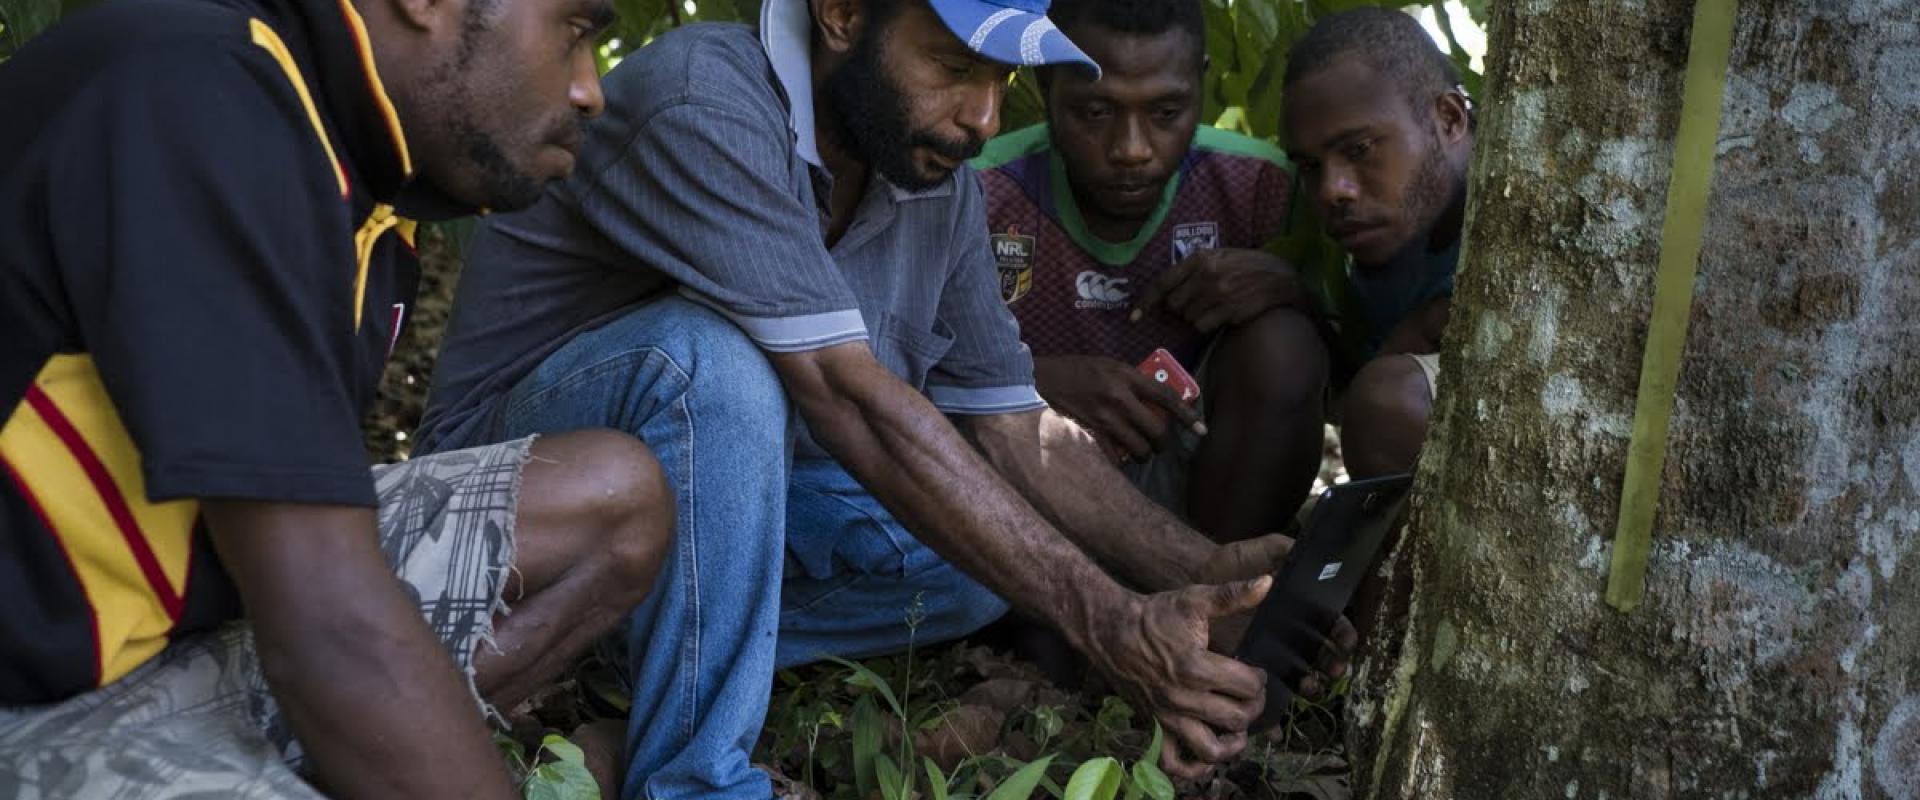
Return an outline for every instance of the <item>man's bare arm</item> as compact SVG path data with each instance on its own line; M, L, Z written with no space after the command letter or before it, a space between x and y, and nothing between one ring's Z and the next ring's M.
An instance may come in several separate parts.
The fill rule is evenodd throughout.
M1076 646L1089 646L1089 633L1099 619L1110 619L1135 598L1048 524L983 461L936 408L881 365L862 342L796 354L773 354L772 362L817 440L907 528L939 554L1016 606L1058 626Z
M404 591L379 547L374 512L369 509L208 500L203 509L214 547L242 596L264 674L325 789L335 797L508 798L517 796L465 682Z
M1136 585L1149 591L1168 591L1197 583L1216 548L1215 544L1134 489L1126 478L1112 465L1093 436L1085 428L1050 410L1023 413L960 418L956 424L978 447L995 469L1070 539Z
M995 472L932 404L880 364L862 342L803 353L773 355L771 361L816 439L911 531L937 553L1015 605L1046 620L1172 732L1161 761L1177 775L1195 776L1246 747L1245 730L1264 703L1264 673L1207 650L1210 621L1253 609L1271 583L1266 578L1217 586L1199 586L1143 597L1120 586L1057 531Z

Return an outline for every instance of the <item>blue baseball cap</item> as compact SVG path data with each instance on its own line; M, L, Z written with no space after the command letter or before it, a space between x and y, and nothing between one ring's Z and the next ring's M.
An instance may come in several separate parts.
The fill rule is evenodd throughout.
M1004 64L1031 66L1062 64L1080 64L1099 74L1100 66L1062 33L1046 15L1050 0L928 0L930 6L953 33L973 51L985 57Z

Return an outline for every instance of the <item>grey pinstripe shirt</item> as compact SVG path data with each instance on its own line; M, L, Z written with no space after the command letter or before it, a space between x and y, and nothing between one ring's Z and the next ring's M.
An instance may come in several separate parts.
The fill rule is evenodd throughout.
M967 167L933 190L908 194L875 176L847 231L830 249L825 243L820 192L827 180L815 145L804 3L799 19L765 19L763 38L741 25L693 25L668 33L621 63L604 81L608 112L591 122L574 176L555 185L532 210L488 218L467 248L468 261L417 447L434 452L478 443L479 425L511 387L568 339L663 291L676 290L723 313L768 352L803 351L865 339L883 364L949 414L1008 414L1045 407L1033 386L1031 358L999 293L978 179Z

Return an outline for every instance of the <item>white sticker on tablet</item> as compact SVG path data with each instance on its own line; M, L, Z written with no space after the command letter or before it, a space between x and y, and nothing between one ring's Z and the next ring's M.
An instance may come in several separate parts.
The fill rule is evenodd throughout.
M1334 562L1324 566L1320 573L1318 581L1326 581L1332 579L1338 575L1343 565L1343 562Z

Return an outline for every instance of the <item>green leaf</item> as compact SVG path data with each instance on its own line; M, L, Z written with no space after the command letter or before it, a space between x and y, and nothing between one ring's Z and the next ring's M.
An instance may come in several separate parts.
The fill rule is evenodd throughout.
M875 764L876 778L884 800L907 800L908 794L905 779L900 770L888 755L882 753L875 756Z
M1028 800L1045 776L1045 771L1055 757L1048 756L1022 767L1010 776L990 793L985 800Z
M491 735L493 744L500 753L507 764L510 772L516 780L523 778L530 769L523 749L517 741L507 734L496 730Z
M923 757L923 764L929 783L929 790L932 796L932 800L949 800L947 777L937 764L930 758Z
M882 749L882 722L876 705L870 695L863 695L855 703L852 714L852 749L855 784L860 798L870 797L875 787L875 762Z
M585 764L585 757L580 748L558 735L549 734L542 741L541 752L552 755L555 760L538 766L530 773L523 791L527 800L597 800L601 797L600 788Z
M1063 800L1113 800L1117 795L1124 777L1124 771L1117 760L1110 757L1103 757L1085 762L1072 774L1065 788Z
M10 0L0 4L0 18L4 19L7 34L14 50L23 45L60 19L64 10L60 0Z
M1157 765L1163 748L1163 731L1156 721L1150 742L1139 760L1135 762L1131 769L1133 784L1142 793L1154 800L1174 800L1174 789L1170 780Z
M1129 726L1135 713L1131 706L1123 699L1115 695L1108 695L1103 700L1101 706L1096 715L1096 722L1103 727L1113 730L1123 729Z
M1031 733L1039 746L1044 747L1064 731L1066 722L1059 709L1053 706L1041 705L1032 710L1032 720Z
M557 761L584 765L585 761L584 752L577 746L558 734L548 734L543 738L541 747L542 751L554 754Z
M865 666L842 658L827 655L826 660L851 669L855 673L846 679L846 683L857 686L863 686L877 690L886 701L893 712L904 720L907 715L887 681L877 673Z
M1175 796L1174 788L1170 780L1160 768L1153 761L1139 761L1134 764L1131 771L1133 783L1145 796L1154 800L1174 800Z
M1486 0L1460 0L1461 4L1467 11L1470 19L1479 27L1484 30L1488 24L1488 18L1486 8Z

